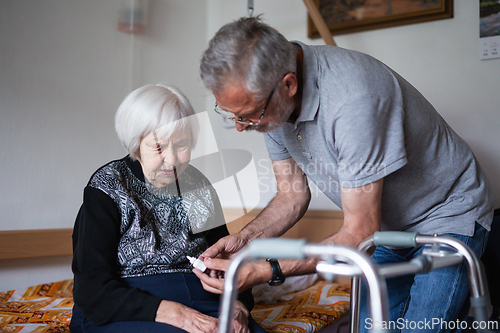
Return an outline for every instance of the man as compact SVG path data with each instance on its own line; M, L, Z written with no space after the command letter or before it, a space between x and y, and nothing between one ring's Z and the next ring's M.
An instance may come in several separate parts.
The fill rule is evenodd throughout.
M224 238L204 253L205 263L212 271L211 275L196 273L208 291L221 292L224 283L215 272L227 268L227 258L255 238L280 236L298 221L307 209L311 197L306 175L344 212L344 224L337 233L326 238L324 242L355 247L363 240L379 230L416 231L423 234L446 234L460 239L472 248L479 258L482 253L492 219L493 204L490 188L486 177L466 143L449 127L432 106L418 91L391 69L368 55L331 46L308 46L299 42L290 42L258 18L243 18L221 28L212 39L202 58L200 70L203 84L214 93L216 100L215 111L235 121L237 131L252 130L263 132L277 182L277 194L261 214L239 233ZM468 282L465 267L457 266L425 274L388 280L391 320L403 318L411 322L434 318L456 320L467 296ZM268 281L272 283L283 281L283 277L314 272L316 263L313 259L306 261L283 261L246 264L239 282L240 290ZM422 249L392 250L379 246L372 256L379 263L405 261L420 253Z

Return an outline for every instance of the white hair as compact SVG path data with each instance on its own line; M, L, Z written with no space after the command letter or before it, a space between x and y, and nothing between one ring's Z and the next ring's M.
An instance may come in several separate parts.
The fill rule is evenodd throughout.
M198 124L196 120L195 113L188 99L175 87L158 84L156 85L146 85L135 90L126 96L116 112L115 119L115 129L118 135L119 140L128 152L133 160L137 160L139 156L139 147L142 139L149 134L161 129L161 138L169 137L174 132L185 130L189 130L191 134L191 145L193 149L196 144L198 136Z

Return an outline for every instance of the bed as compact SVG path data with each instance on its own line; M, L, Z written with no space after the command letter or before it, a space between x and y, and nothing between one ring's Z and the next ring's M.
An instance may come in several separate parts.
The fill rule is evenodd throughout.
M301 280L289 279L281 288L263 286L253 291L258 302L251 314L268 332L278 333L285 332L301 333L312 332L346 332L349 303L350 282L347 278L330 283L319 278L297 277ZM46 283L24 288L0 292L0 332L69 332L68 326L71 319L71 311L73 304L72 294L73 280L68 280ZM0 260L39 257L71 255L71 229L51 229L53 230L0 231ZM293 228L284 236L306 238L310 241L319 241L326 232L334 233L341 226L343 216L338 211L311 211ZM228 225L230 232L237 231L259 212L254 211ZM270 299L269 294L275 294Z

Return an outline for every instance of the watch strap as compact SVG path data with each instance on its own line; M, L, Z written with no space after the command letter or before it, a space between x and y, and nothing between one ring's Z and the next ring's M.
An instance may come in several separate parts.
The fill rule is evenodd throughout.
M280 266L277 260L275 259L270 258L266 259L270 264L272 272L272 278L268 282L269 285L274 286L280 285L284 283L285 279L285 278L282 273Z

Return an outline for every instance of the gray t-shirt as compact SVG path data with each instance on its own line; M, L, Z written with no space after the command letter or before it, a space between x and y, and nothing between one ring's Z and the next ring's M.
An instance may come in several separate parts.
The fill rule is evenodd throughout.
M303 89L301 113L295 123L286 123L279 128L264 136L271 160L277 161L292 157L305 173L337 206L342 207L339 187L352 188L363 186L384 178L382 201L382 230L398 230L417 231L424 234L451 233L472 236L476 221L488 230L492 221L493 201L490 186L486 177L467 144L459 137L420 93L399 75L377 60L365 54L330 46L309 46L296 42L303 50Z

